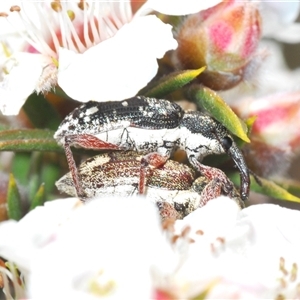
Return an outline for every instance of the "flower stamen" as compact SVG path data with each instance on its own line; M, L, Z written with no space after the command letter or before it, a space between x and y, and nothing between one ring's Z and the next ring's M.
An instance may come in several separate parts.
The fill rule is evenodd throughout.
M20 6L16 5L10 7L10 12L20 12L21 10Z
M285 276L289 273L288 272L285 268L285 261L283 257L280 257L280 270Z
M91 293L97 296L106 296L112 293L114 290L116 286L116 282L112 279L107 276L103 270L100 270L97 276L91 280L89 284L89 288Z
M59 12L63 11L62 10L62 7L60 2L58 1L53 1L55 2L51 2L51 7L54 11Z
M78 2L78 7L82 10L84 10L89 8L89 4L84 0L80 0L79 4Z
M56 54L49 46L45 41L41 35L39 31L35 26L35 25L30 19L26 17L26 13L23 13L24 9L22 6L22 10L19 6L13 6L9 9L13 14L17 13L20 19L24 26L27 30L26 31L22 31L16 28L16 29L23 39L29 43L31 45L38 51L42 53L47 53L47 55L52 56L56 56ZM7 17L7 21L14 27L14 22L11 22Z
M99 34L95 24L94 15L94 11L96 11L95 5L94 1L88 13L88 9L89 7L86 2L86 5L83 7L86 9L81 9L83 14L83 31L84 41L87 48L89 48L93 46L93 44L98 44L101 40L99 36ZM90 26L92 33L92 35L90 39L89 32L89 26ZM90 13L90 15L87 14Z
M94 11L96 11L95 1L94 3L93 1L90 11L89 19L92 37L92 40L94 44L98 44L101 40L100 38L99 31L95 22L95 18L96 19L94 15ZM101 19L100 17L99 19ZM99 6L99 3L98 4ZM99 12L99 9L98 10Z
M291 272L290 277L290 281L293 282L297 280L297 277L298 267L296 263L293 263Z
M42 21L43 25L44 26L48 29L51 36L55 51L56 52L58 52L60 45L58 38L54 30L54 28L50 22L47 22L42 18L39 19ZM39 13L39 15L43 15L43 8L39 5L36 6ZM53 54L52 57L54 57ZM57 55L54 56L57 57Z

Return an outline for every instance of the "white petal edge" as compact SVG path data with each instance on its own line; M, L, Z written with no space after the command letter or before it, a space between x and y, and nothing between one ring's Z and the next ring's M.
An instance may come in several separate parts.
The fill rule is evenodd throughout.
M25 102L28 96L34 91L40 77L46 64L45 59L46 59L42 54L24 53L20 52L15 54L14 56L9 59L12 64L8 74L4 76L3 80L0 84L0 108L1 112L5 115L17 115Z
M113 281L114 288L103 294L106 299L150 299L151 287L149 268L157 255L161 255L161 248L164 244L164 238L160 230L160 222L158 213L154 204L141 197L133 198L123 198L112 197L96 199L83 206L72 215L68 224L62 228L56 241L40 251L34 262L29 285L29 296L33 299L54 299L59 291L60 299L95 299L98 294L94 294L90 285L95 279L100 276L99 285L105 287L105 280Z
M262 5L265 6L264 10L270 10L276 13L278 21L285 25L294 22L297 18L300 12L300 1L262 1Z
M270 34L272 37L281 42L293 44L296 44L300 42L300 23L294 23L287 26L285 26L280 29L277 31Z
M234 200L224 196L221 196L217 198L209 201L206 205L202 207L197 209L191 213L182 220L177 220L175 224L176 231L180 232L187 225L191 227L191 233L190 237L196 240L200 237L196 234L193 234L199 230L202 230L205 234L205 236L212 240L219 236L224 235L233 228L236 222L238 214L241 209Z
M60 199L45 203L45 205L36 208L30 212L18 222L11 220L0 223L0 256L17 264L18 267L25 271L30 271L31 263L35 256L37 251L52 241L54 235L60 226L67 221L69 216L76 207L76 204L79 200L75 198L70 198L66 199Z
M101 101L122 100L133 96L151 80L156 75L158 67L157 58L161 58L166 51L177 48L177 43L172 34L170 25L164 23L155 16L146 16L137 18L130 23L123 26L115 36L89 49L82 54L77 54L65 49L60 49L59 54L59 62L58 83L67 95L76 100L83 102L91 100Z
M143 14L151 9L167 15L172 15L177 16L191 14L199 12L199 11L207 9L216 5L223 1L220 0L148 0L140 9L138 13Z

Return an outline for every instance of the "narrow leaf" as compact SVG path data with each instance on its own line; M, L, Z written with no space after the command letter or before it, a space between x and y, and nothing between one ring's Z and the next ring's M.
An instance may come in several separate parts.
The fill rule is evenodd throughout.
M28 185L28 197L31 202L32 202L32 198L33 200L40 186L40 174L36 173L32 173L34 174L31 174L30 179Z
M23 106L23 110L24 110L29 119L36 128L48 128L54 130L60 125L61 119L59 115L53 107L42 94L36 95L38 94L34 93L29 96L27 100Z
M30 210L31 210L38 206L42 206L44 204L45 200L45 189L44 184L41 184L33 199L31 201Z
M247 127L245 123L241 120L238 117L222 98L218 94L212 90L206 87L198 85L194 85L189 92L189 98L199 107L204 109L208 112L234 134L246 142L250 142L250 141L247 135Z
M260 184L257 183L253 176L251 176L251 183L250 190L271 197L281 200L289 201L294 202L300 203L300 198L294 195L289 192L284 188L274 182L258 176L256 176L260 183ZM234 173L229 176L232 181L236 184L238 185L239 183L239 175L238 173Z
M8 185L7 196L8 216L11 219L16 220L20 220L22 216L21 201L21 199L20 194L14 177L11 173L10 176Z
M19 153L15 153L14 158L12 161L11 172L15 175L16 179L19 183L23 185L27 185L29 177L31 162L31 153L25 152L27 153L21 152L17 152Z
M276 183L287 190L291 193L293 193L297 195L300 195L300 181L294 180L292 179L280 178L280 181L278 178L278 182L276 178Z
M253 117L250 117L244 121L247 127L247 131L249 137L252 130L252 128L257 117L255 116L251 116ZM235 138L235 141L240 149L241 148L245 145L246 142L243 140L239 138Z
M177 90L184 86L195 78L206 69L203 66L202 68L195 70L190 70L180 71L174 72L168 75L163 77L159 80L153 83L152 83L145 88L140 91L139 93L140 95L144 95L150 97L161 98Z
M274 182L260 177L257 178L261 181L261 185L257 184L252 176L251 186L251 190L274 198L283 200L288 201L300 203L300 198L295 196L290 193L285 189Z
M53 190L55 187L55 183L59 177L59 176L61 172L61 166L57 164L50 164L50 163L42 166L41 174L40 175L41 181L45 183L45 194L47 195L47 199L48 199L48 195L53 192Z
M52 151L63 152L63 150L57 143L53 137L54 131L47 130L33 129L34 130L26 129L19 129L15 130L8 130L0 131L0 151Z

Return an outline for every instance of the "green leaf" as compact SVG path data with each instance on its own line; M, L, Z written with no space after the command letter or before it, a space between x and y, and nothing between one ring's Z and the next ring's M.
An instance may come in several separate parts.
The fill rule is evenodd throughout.
M12 161L11 172L13 173L20 184L25 185L28 183L29 176L31 163L31 153L19 152L20 153L15 153L14 157Z
M0 131L0 151L50 151L63 152L63 149L57 143L53 137L55 131L36 129L17 129L15 130L8 130Z
M14 177L11 173L10 176L8 185L7 196L8 216L11 219L16 220L20 220L22 216L21 201L21 199L20 194Z
M161 98L180 88L184 86L195 78L206 69L203 66L202 68L195 70L189 70L173 72L157 81L152 83L145 88L140 91L139 94L142 95L149 97Z
M244 141L249 143L250 141L247 135L247 127L245 123L241 120L238 117L226 103L217 93L210 89L204 86L194 85L189 91L189 98L199 107L204 109L208 112L217 120L221 123L229 130Z
M46 164L42 166L41 174L40 176L43 183L44 181L45 185L45 194L47 195L47 199L48 199L48 195L53 192L53 191L55 187L55 191L57 191L55 186L55 182L59 179L61 172L61 166L57 164Z
M280 179L276 179L276 183L280 186L285 189L291 193L298 195L300 195L300 181L295 180L291 179L281 178Z
M261 185L259 185L254 179L252 175L251 177L251 190L277 199L294 202L300 203L300 198L295 196L290 193L285 189L274 182L263 178L259 177L258 178L261 183Z
M60 123L61 123L61 119L58 113L42 94L37 95L36 93L32 93L28 98L22 108L32 123L36 128L48 128L53 130L57 129Z
M39 188L40 184L40 174L36 173L32 174L31 174L29 182L27 186L28 188L28 198L32 203L32 198L33 200Z
M31 210L38 206L42 206L44 204L45 200L45 188L43 183L42 183L39 188L35 195L31 201L30 210Z
M260 184L257 183L253 176L251 176L251 183L250 190L271 197L281 200L289 201L293 202L300 203L300 198L294 195L289 192L284 188L278 184L274 182L258 176L256 176L257 178L260 182ZM238 173L234 173L229 176L232 181L237 185L240 183L240 178Z

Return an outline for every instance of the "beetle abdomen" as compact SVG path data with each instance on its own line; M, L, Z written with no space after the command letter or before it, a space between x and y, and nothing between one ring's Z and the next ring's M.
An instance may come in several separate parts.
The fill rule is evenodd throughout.
M178 104L165 100L138 96L126 100L120 101L100 102L90 101L77 108L66 117L58 129L55 135L55 139L68 135L85 133L94 134L118 128L123 128L128 126L149 129L170 129L178 127L179 124L184 114L184 112Z

